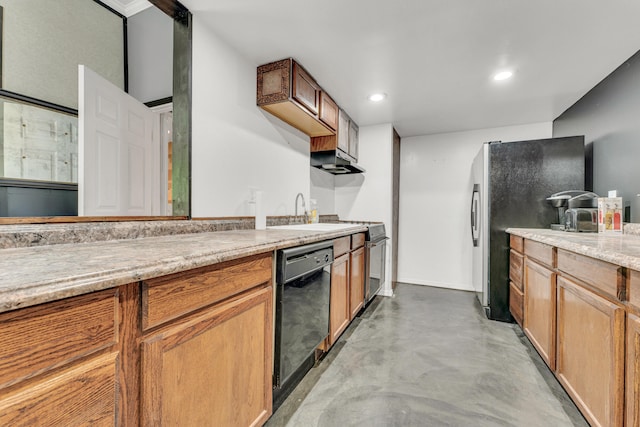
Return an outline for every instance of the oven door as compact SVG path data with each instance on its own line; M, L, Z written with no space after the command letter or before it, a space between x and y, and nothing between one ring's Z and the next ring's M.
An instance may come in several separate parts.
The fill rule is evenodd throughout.
M365 300L367 305L384 285L385 281L386 249L386 246L388 238L384 238L373 242L366 242L366 253L367 251L366 264L365 291Z

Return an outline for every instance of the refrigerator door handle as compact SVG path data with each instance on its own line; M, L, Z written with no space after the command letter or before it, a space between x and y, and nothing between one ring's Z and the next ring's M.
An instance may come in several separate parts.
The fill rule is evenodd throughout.
M474 184L471 203L471 232L473 244L474 248L479 246L479 200L480 196L479 189L479 184Z

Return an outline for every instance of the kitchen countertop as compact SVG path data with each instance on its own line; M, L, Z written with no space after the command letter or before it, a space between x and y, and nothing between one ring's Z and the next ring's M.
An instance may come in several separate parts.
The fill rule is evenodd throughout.
M550 245L573 252L611 263L620 266L640 271L640 236L629 234L616 235L596 233L580 233L557 231L546 229L536 229L508 228L505 232Z
M331 239L368 230L366 226L355 224L351 227L333 231L301 230L241 230L208 232L80 243L75 243L4 249L0 250L0 313L11 310L114 287L134 282L279 249Z

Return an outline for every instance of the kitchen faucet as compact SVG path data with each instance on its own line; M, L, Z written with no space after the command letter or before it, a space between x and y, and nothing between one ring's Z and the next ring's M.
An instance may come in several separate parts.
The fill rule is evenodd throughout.
M307 214L305 201L304 196L302 193L298 193L295 200L295 215L297 218L298 214L298 199L301 198L302 198L302 208L304 212L305 219L305 223L307 219Z

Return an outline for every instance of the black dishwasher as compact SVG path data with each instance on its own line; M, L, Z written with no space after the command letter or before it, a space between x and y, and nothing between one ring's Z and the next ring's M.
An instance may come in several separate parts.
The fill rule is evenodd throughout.
M275 411L315 363L315 350L329 334L329 311L331 276L331 265L333 261L333 241L326 241L277 251L276 284L274 369L273 384L273 407Z

